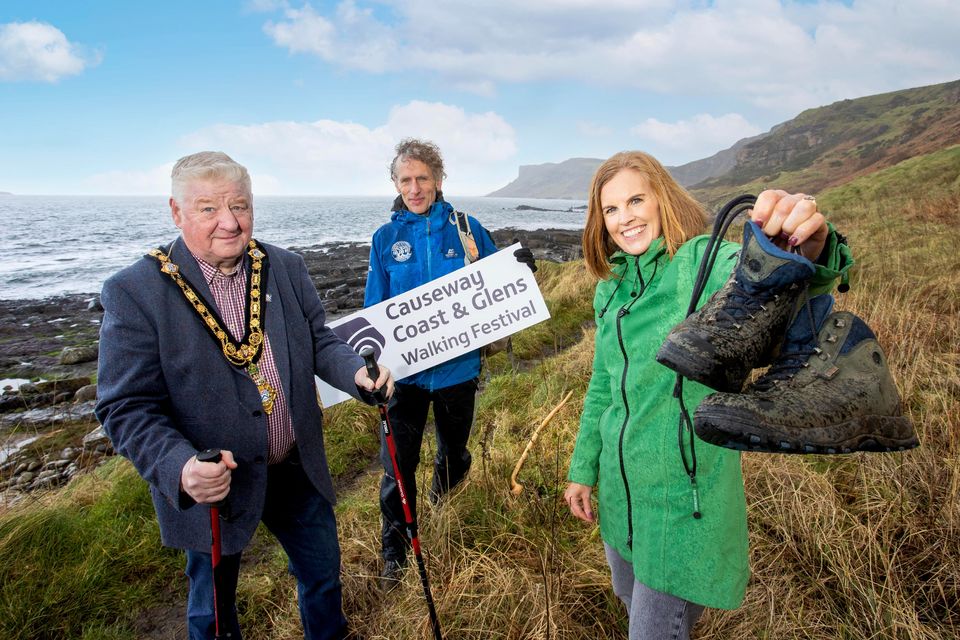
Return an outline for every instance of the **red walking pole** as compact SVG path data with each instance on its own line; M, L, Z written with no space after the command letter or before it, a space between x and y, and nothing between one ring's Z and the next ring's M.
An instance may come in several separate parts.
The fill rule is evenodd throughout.
M419 571L420 578L427 604L435 640L443 640L437 615L421 550L416 523L408 501L397 458L396 447L387 412L387 400L383 391L379 388L373 394L376 399L381 421L381 426L387 445L395 476L407 527L407 534L411 541ZM361 349L359 353L365 361L369 377L375 381L379 378L379 368L374 355L374 348L367 346Z
M221 501L210 505L210 514L212 541L211 550L214 597L215 638L231 638L233 634L228 631L221 632L221 627L223 604L222 600L225 595L222 584L223 580L222 573L219 567L221 559L221 540L219 516L220 508L223 503ZM217 463L221 461L221 449L208 449L196 454L197 461Z

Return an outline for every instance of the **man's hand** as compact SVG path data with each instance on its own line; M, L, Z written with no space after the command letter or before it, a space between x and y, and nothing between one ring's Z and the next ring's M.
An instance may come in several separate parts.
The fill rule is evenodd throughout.
M231 471L237 467L231 451L221 450L222 457L220 462L199 462L195 455L189 459L181 471L181 489L197 503L212 504L225 499L229 492L231 479Z
M378 389L385 387L386 392L385 397L390 399L394 390L394 380L392 374L388 368L378 363L379 372L379 376L375 382L369 377L366 366L359 368L355 375L355 384L359 387L371 393Z
M595 519L590 500L592 492L592 487L578 483L570 482L564 494L564 499L567 503L572 514L579 519L589 523L594 523Z

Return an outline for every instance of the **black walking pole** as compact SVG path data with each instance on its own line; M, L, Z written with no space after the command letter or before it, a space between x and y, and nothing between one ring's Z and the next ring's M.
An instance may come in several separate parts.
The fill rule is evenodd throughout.
M387 400L383 390L379 389L372 393L376 399L381 421L381 428L386 441L394 472L407 527L407 533L413 548L425 597L427 604L435 640L443 640L439 623L433 600L419 541L417 527L407 497L397 458L396 447L387 412ZM368 346L362 348L359 353L364 358L369 376L375 382L379 376L379 368L374 355L374 349Z
M223 577L219 568L221 557L221 541L219 517L219 512L223 501L210 504L210 514L212 541L211 548L214 600L215 632L215 638L232 638L232 632L221 630L223 603L222 599L225 595L222 586ZM217 463L221 461L221 449L207 449L197 454L196 458L198 462L208 462Z

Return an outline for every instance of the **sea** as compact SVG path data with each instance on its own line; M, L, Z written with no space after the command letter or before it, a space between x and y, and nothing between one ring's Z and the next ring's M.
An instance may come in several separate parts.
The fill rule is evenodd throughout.
M6 229L0 251L0 299L40 299L65 294L97 294L107 277L156 247L170 243L179 233L172 220L166 196L32 196L0 195L0 217ZM392 197L306 197L256 196L254 238L287 248L306 248L322 244L344 242L369 242L374 231L389 219ZM489 231L507 227L529 230L544 228L582 229L585 217L585 201L446 196L455 207L475 216Z

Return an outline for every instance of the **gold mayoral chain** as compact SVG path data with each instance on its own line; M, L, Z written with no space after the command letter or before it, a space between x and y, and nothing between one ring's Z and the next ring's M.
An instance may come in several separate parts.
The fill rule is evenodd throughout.
M219 319L214 308L195 292L181 272L179 267L161 249L153 249L148 254L160 263L160 270L171 277L181 290L187 300L198 313L205 326L220 345L225 358L235 366L245 369L257 387L265 413L269 415L273 410L277 394L257 365L264 341L263 324L261 317L261 276L265 282L266 276L263 272L267 255L257 244L255 240L250 239L248 254L251 258L251 268L246 305L246 323L243 343L235 343Z

